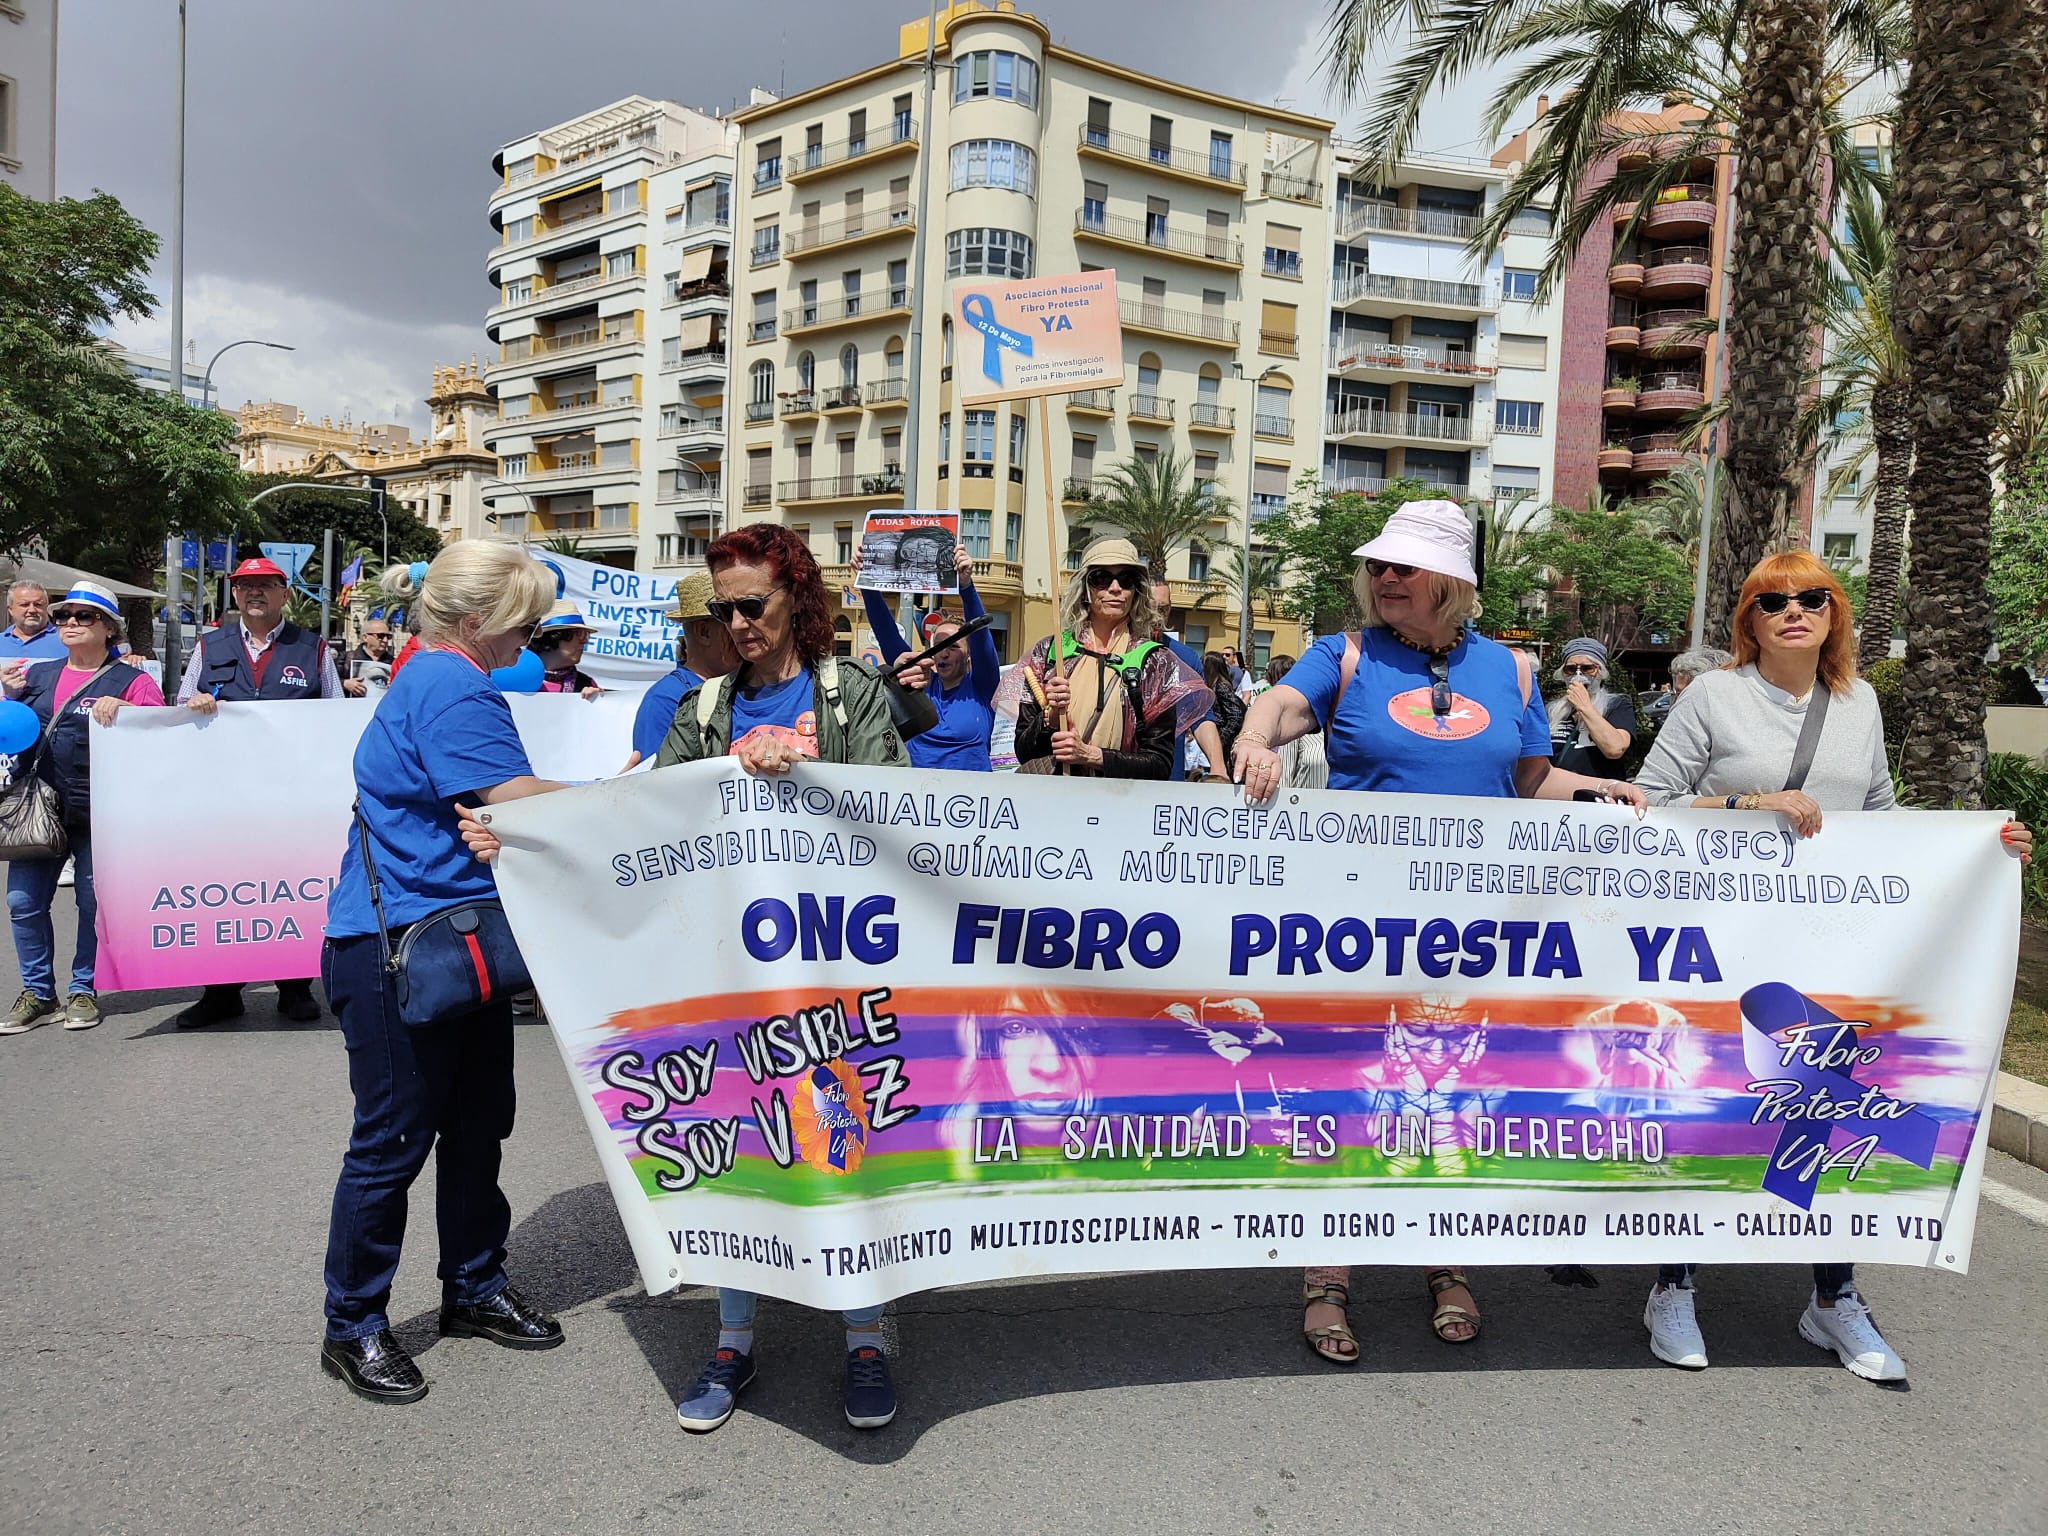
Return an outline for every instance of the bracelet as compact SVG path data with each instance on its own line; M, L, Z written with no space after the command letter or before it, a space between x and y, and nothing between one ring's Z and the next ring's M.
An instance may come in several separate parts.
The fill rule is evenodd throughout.
M1236 739L1238 743L1250 743L1270 748L1270 736L1264 732L1240 730Z
M1752 792L1740 797L1737 808L1746 811L1754 811L1762 808L1762 795L1758 792Z
M1729 794L1725 799L1725 810L1733 811L1738 809L1743 796L1739 794Z

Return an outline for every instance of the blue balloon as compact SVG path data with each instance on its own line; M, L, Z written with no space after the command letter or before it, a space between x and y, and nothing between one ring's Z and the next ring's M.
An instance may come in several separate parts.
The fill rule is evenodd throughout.
M41 722L32 708L17 701L0 701L0 754L13 755L24 752L35 746L41 735Z
M545 677L545 667L538 654L529 649L522 649L518 658L511 666L494 669L489 675L504 693L536 693L540 691Z

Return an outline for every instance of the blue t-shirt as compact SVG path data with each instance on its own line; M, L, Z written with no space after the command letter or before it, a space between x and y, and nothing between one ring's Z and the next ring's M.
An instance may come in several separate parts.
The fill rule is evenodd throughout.
M968 638L969 675L949 693L934 675L928 679L926 691L938 712L938 723L906 744L907 753L914 767L990 773L990 739L994 727L993 696L1000 679L1001 665L991 633L985 629ZM870 626L887 661L892 662L910 651L882 594L863 588L863 597ZM961 591L963 618L972 621L986 612L976 589L969 585Z
M505 697L485 673L465 657L448 651L424 650L416 654L385 693L354 754L354 774L362 817L370 830L387 924L394 930L466 901L492 898L496 889L490 867L475 859L460 837L455 802L476 805L479 791L533 773ZM352 826L337 885L330 898L326 931L330 938L372 934L378 929L360 857L360 828Z
M66 658L69 652L54 627L47 627L27 641L23 641L11 625L0 631L0 661L23 659L34 661Z
M686 667L678 666L648 689L636 711L632 732L632 746L644 762L652 763L668 733L681 700L688 691L701 685L704 679Z
M786 745L805 756L817 757L814 677L807 666L786 681L753 689L735 687L731 706L730 745L735 749L756 732L770 732L782 738Z
M1453 695L1451 713L1439 718L1433 710L1429 658L1381 629L1366 629L1355 675L1332 722L1344 650L1343 635L1320 638L1278 684L1303 694L1325 730L1331 789L1505 797L1515 797L1515 768L1522 757L1550 758L1550 724L1539 692L1532 686L1528 705L1523 704L1515 659L1509 648L1468 631L1448 655L1448 672Z

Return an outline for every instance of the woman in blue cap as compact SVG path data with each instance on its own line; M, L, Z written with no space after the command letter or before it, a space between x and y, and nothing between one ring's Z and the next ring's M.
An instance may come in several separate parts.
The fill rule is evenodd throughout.
M545 671L541 692L577 692L587 699L595 699L603 690L579 665L591 630L573 601L560 598L534 629L527 646L541 658Z
M6 693L33 708L44 729L34 757L19 761L56 787L75 866L73 890L79 917L69 995L61 1008L65 1029L82 1030L101 1022L94 987L97 945L89 792L89 720L109 726L125 704L164 705L160 687L148 674L118 658L125 627L114 595L94 582L79 582L52 609L52 624L66 648L65 659L41 661L0 675ZM22 1034L60 1013L54 981L55 940L51 912L65 858L15 859L8 867L8 905L24 990L9 1013L0 1018L0 1034Z

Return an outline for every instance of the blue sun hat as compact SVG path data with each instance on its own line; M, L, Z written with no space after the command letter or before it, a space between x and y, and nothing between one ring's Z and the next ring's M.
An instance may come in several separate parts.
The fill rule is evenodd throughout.
M108 620L118 636L126 632L118 602L110 590L94 582L80 581L71 587L62 600L51 605L52 617L66 609L88 609Z
M535 627L533 632L536 638L563 632L580 630L588 633L591 629L573 600L560 599L553 604L549 612Z

